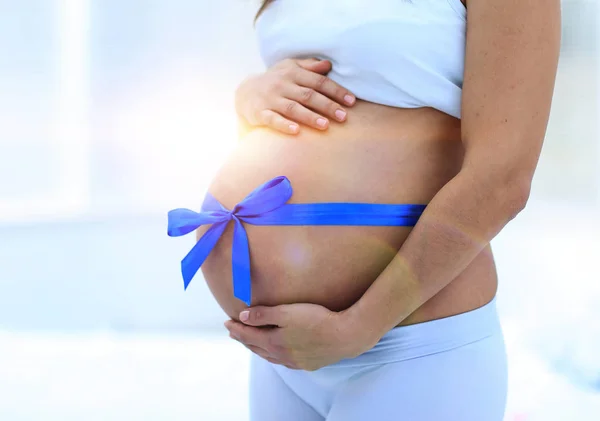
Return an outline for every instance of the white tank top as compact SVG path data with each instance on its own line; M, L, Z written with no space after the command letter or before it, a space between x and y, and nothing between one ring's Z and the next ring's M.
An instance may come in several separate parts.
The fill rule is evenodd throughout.
M466 9L460 0L275 0L256 21L256 29L261 56L268 67L286 58L314 57L331 60L333 69L328 76L363 100L401 108L432 107L460 119L460 111L464 66L466 23Z

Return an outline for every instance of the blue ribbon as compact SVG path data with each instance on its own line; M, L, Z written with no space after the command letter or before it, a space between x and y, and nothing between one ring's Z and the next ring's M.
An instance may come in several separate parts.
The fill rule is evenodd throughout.
M200 213L187 209L176 209L168 212L168 235L173 237L186 235L203 225L213 224L180 263L186 290L191 281L214 247L230 222L234 223L232 254L233 284L234 296L249 305L251 297L250 257L247 234L242 222L254 225L333 225L356 226L414 226L427 205L399 204L334 203L287 204L293 193L290 181L285 177L281 176L268 181L257 188L231 210L227 209L208 192Z

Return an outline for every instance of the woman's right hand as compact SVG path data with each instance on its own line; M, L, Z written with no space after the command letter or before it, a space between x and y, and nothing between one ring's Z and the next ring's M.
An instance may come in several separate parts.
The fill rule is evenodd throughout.
M355 96L347 90L331 80L326 75L331 69L331 62L326 60L308 59L286 59L273 66L263 73L249 77L240 84L236 91L235 100L237 113L249 126L265 126L285 134L297 134L300 130L300 124L320 130L327 130L331 119L341 123L346 121L347 113L341 104L350 107L356 102Z

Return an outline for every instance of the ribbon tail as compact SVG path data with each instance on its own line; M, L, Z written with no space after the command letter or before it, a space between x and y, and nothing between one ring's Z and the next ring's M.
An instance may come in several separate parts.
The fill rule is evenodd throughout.
M185 290L218 241L227 226L228 221L223 221L212 225L205 233L196 244L184 258L181 262L181 269L184 281L184 288Z
M233 289L234 296L250 306L251 298L251 282L249 245L246 231L239 219L234 217L235 223L234 228L232 252Z

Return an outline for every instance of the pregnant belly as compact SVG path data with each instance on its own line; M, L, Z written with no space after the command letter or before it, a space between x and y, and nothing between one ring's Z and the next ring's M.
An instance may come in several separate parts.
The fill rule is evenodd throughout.
M267 130L256 130L243 139L218 171L209 188L210 193L225 206L230 209L260 184L277 176L286 176L291 182L293 193L290 203L342 202L427 204L440 188L454 176L460 168L463 152L459 137L460 128L456 120L430 109L400 110L372 104L361 103L354 107L345 125L333 126L326 133L304 130L301 136L287 138ZM271 305L300 302L316 303L337 311L350 307L366 290L392 259L410 232L411 227L335 226L257 226L246 224L251 257L252 305ZM233 319L246 305L233 297L231 256L233 227L231 223L201 268L211 291L224 311ZM204 233L208 227L198 229L198 237Z

